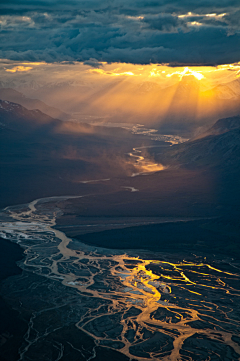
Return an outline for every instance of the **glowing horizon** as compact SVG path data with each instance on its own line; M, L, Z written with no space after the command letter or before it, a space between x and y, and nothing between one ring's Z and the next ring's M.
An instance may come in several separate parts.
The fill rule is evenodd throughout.
M196 79L200 80L204 79L208 80L212 80L216 79L223 82L228 79L233 80L240 77L240 62L215 66L208 66L204 65L194 66L189 65L183 66L177 66L173 67L168 64L147 64L145 65L125 63L112 63L100 62L97 67L92 66L81 62L74 62L70 64L67 62L56 63L36 62L30 62L10 61L6 59L0 59L0 70L1 78L6 78L7 74L12 77L7 79L11 80L14 75L18 77L22 75L17 73L26 73L36 78L41 73L42 80L44 80L44 75L42 72L48 73L47 78L59 79L74 78L76 81L78 76L85 78L101 76L108 77L115 77L124 78L129 77L136 78L140 77L145 78L149 78L161 81L171 80L168 78L175 78L181 80L185 76L193 75Z
M20 62L16 61L0 60L0 71L2 83L6 87L13 87L29 97L38 98L48 104L71 114L76 112L101 117L106 121L110 117L117 121L121 121L126 118L126 122L149 124L155 125L161 123L165 118L176 119L189 119L192 123L204 119L218 119L222 117L236 114L240 111L237 100L240 95L240 85L238 81L240 74L240 62L231 64L225 64L217 66L190 66L172 67L167 64L150 64L144 65L124 63L98 63L94 68L94 61L92 66L80 62L70 63ZM41 88L46 86L45 90L41 93ZM61 87L55 86L61 83Z

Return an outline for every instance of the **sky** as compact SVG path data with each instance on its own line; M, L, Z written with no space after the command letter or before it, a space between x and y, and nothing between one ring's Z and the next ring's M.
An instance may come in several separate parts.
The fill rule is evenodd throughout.
M17 61L44 62L82 62L95 68L102 67L102 62L113 63L148 64L168 64L172 66L213 66L238 62L240 58L240 0L177 0L170 1L162 0L70 0L66 1L60 0L1 0L0 5L1 12L0 21L0 58Z
M3 83L9 84L13 81L17 84L33 81L37 82L38 84L66 82L77 85L89 85L100 83L102 84L114 81L125 80L127 79L133 83L150 82L158 83L162 88L172 85L182 80L183 78L191 76L198 80L202 90L206 90L219 83L224 84L240 78L240 62L214 66L176 66L172 67L167 64L148 64L144 65L140 64L122 63L112 63L91 61L87 62L70 62L66 61L49 63L45 62L16 61L7 59L0 59L0 78Z
M240 84L240 0L157 0L20 0L0 0L0 87L10 87L20 91L27 96L39 99L68 113L74 114L78 113L124 121L157 124L166 120L177 118L181 121L213 121L221 117L239 113Z

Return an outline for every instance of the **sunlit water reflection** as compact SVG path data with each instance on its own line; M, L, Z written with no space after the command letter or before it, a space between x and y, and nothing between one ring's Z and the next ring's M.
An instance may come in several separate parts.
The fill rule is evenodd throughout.
M159 255L152 259L143 256L143 252L131 251L126 253L119 251L101 249L74 242L63 233L53 228L59 212L58 203L72 197L53 197L34 201L27 205L6 208L1 214L2 222L0 229L0 236L18 243L25 249L25 259L18 264L24 271L34 273L53 282L60 282L67 289L72 288L79 293L79 302L85 298L93 300L75 323L76 327L94 339L96 345L101 345L108 348L117 349L132 360L235 360L240 359L239 316L239 306L240 286L239 263L233 260L229 261L218 259L210 264L203 258L192 255L191 260L171 260ZM36 313L30 320L24 343L19 350L20 356L19 360L31 360L31 350L41 339ZM82 358L88 360L95 359L94 346L91 354ZM59 358L64 349L59 346Z
M167 168L167 167L162 165L162 164L156 162L145 158L142 154L142 150L139 148L133 148L133 152L128 153L129 156L134 159L134 165L136 169L138 172L132 174L131 177L133 177L141 175L147 175L151 173L155 173L159 171L161 171Z

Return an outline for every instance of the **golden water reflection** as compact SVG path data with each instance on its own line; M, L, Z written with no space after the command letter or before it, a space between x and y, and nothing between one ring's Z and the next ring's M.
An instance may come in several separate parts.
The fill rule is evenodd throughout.
M239 320L229 317L232 311L228 304L220 306L206 299L213 297L209 293L208 288L221 293L221 295L226 294L233 295L232 291L235 291L234 296L240 297L240 292L227 284L228 279L239 280L238 274L223 271L205 263L194 263L190 262L174 263L164 261L154 260L133 259L127 258L124 261L126 262L122 269L114 268L113 275L119 277L125 287L123 292L126 292L125 301L128 304L133 304L136 308L141 310L141 313L135 318L135 322L141 330L146 328L154 334L160 327L161 333L173 338L173 348L165 358L164 354L150 353L147 355L152 359L180 360L182 347L185 341L195 335L200 333L209 339L224 343L231 347L236 353L240 354L240 349L238 344L233 342L228 327L225 330L224 326L232 325L239 328L240 324ZM133 349L135 357L140 355L144 348L149 349L146 339L142 336L139 344L139 333L136 333L136 337L130 347L125 346L124 353L130 357ZM208 318L205 328L191 327L195 323L203 322L204 318ZM222 280L217 275L221 273ZM132 346L135 342L138 348ZM135 261L139 262L134 267ZM177 335L172 331L177 331ZM127 323L124 319L123 324ZM144 359L140 356L139 360ZM221 297L221 301L225 298ZM126 330L126 326L122 329Z

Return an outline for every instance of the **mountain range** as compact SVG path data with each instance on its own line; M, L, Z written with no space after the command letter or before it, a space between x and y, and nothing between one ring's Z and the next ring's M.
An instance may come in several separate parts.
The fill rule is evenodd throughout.
M5 100L12 102L17 103L30 110L38 109L39 110L54 118L56 118L64 120L68 120L70 117L70 115L54 107L48 105L41 101L41 100L29 98L27 97L22 93L14 89L10 88L0 88L0 99Z
M113 122L123 122L140 123L159 129L166 134L179 133L188 136L200 127L209 128L216 119L232 116L240 112L240 78L219 84L208 83L205 79L200 81L191 75L183 77L169 86L151 78L140 82L133 78L111 78L107 80L86 84L82 81L39 82L31 80L20 83L12 83L13 90L7 89L3 82L0 88L0 98L18 103L30 109L37 108L53 117L63 119L75 118L79 120L84 120L85 116L96 117ZM51 104L49 108L45 104Z

